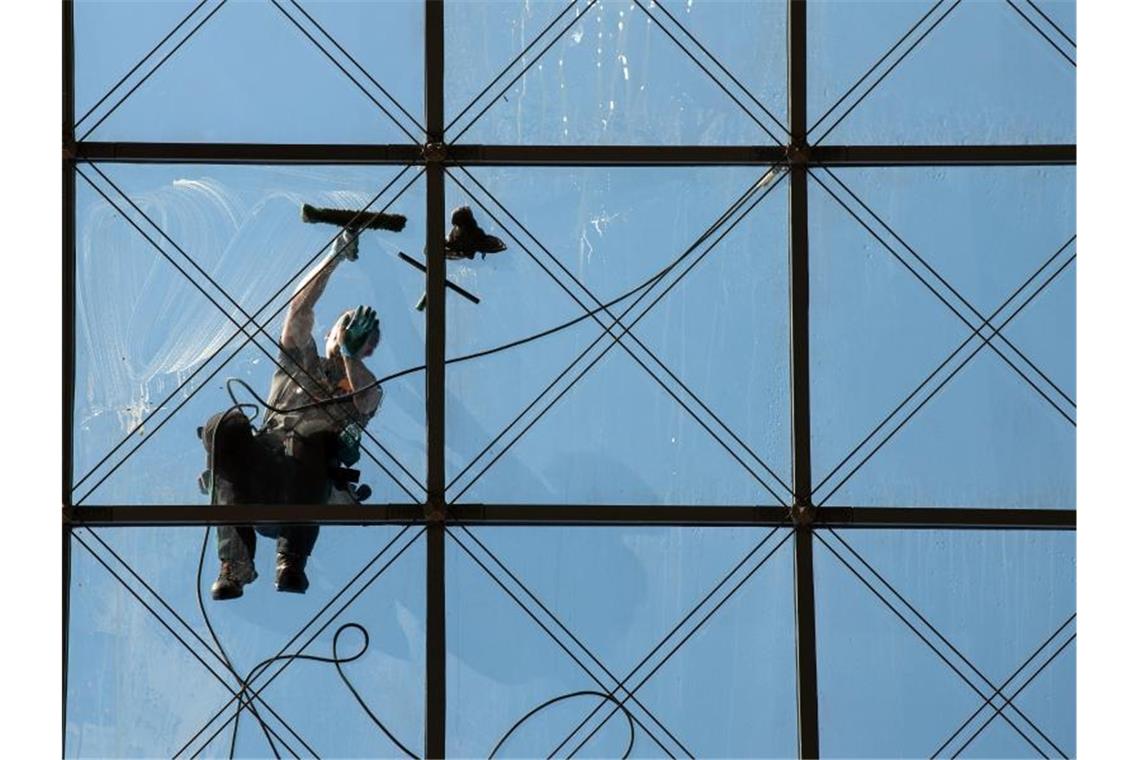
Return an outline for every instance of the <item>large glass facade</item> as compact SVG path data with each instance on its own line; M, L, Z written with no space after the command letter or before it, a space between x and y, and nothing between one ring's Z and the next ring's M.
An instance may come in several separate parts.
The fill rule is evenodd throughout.
M107 2L65 2L64 447L65 757L344 757L1070 757L1076 752L1075 5L1071 2L812 0L478 0ZM264 427L276 376L300 385L314 367L282 359L301 287L327 261L345 231L359 251L338 261L304 325L319 363L346 310L376 308L381 341L363 360L383 395L359 434L318 403L312 410L359 439L358 458L329 470L326 496L254 498L221 491L207 419L229 409ZM249 525L257 576L237 599L211 599L221 536ZM277 593L277 538L285 525L318 529L304 594ZM451 212L464 206L493 241L457 237ZM404 216L392 229L360 229L361 212ZM308 206L350 212L316 225ZM303 459L304 434L281 455Z

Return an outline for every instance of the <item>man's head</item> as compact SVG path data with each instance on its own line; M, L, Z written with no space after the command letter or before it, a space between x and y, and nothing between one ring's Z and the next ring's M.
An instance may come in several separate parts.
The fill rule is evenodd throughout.
M355 317L359 315L363 308L359 309L349 309L337 318L326 337L326 356L330 358L342 355L340 344L342 336L352 323ZM355 358L365 358L371 355L380 342L381 332L378 318L374 317L375 323L370 331L362 348L354 354Z

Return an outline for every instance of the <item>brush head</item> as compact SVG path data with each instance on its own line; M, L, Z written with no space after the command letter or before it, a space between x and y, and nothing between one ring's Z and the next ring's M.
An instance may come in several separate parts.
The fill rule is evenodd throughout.
M315 207L305 203L301 210L302 221L308 223L323 223L357 229L379 229L397 232L404 230L406 222L406 217L399 214Z
M497 253L506 250L506 245L499 238L486 234L478 225L470 208L462 205L452 212L452 228L447 237L445 244L445 255L449 258L456 259L461 258L472 259L476 253Z

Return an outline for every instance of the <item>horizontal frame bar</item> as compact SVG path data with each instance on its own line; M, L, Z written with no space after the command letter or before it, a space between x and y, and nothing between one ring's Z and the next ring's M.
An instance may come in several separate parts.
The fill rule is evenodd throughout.
M84 142L65 148L65 156L101 162L154 163L329 164L423 164L422 146L405 144L373 145L342 144L316 145L228 143ZM447 145L447 162L466 165L540 166L769 165L786 161L786 150L779 146L677 146ZM816 146L809 149L810 165L848 166L999 165L1067 165L1076 164L1076 145L908 145L900 146Z
M780 506L723 506L474 504L450 506L446 520L450 522L507 526L586 526L590 525L735 527L791 525L787 508ZM323 505L240 505L213 507L203 505L99 506L72 507L63 511L65 524L107 527L124 527L223 524L281 524L304 523L369 525L418 523L424 521L423 504L350 505ZM1069 509L1022 509L834 506L817 508L812 525L819 527L866 529L1026 529L1075 530L1077 511Z

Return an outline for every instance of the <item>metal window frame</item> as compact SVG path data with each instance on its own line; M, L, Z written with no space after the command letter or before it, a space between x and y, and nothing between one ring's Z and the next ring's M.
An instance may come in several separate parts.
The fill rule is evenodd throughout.
M441 236L429 236L427 258L426 416L427 422L427 499L422 503L378 505L248 506L218 510L196 505L77 507L72 504L75 367L75 193L77 161L144 163L349 164L418 164L425 165L427 230L443 230L445 218L444 173L447 166L755 166L786 163L790 171L789 246L791 416L794 493L797 684L800 757L819 757L818 688L816 669L813 532L818 527L907 529L1075 530L1077 513L1071 509L950 508L847 506L814 507L811 501L807 176L811 166L1003 166L1076 164L1076 145L808 145L806 138L807 67L806 0L788 0L788 98L791 139L788 146L444 145L444 0L425 0L425 119L428 145L318 145L75 141L74 127L74 2L65 0L62 13L63 65L62 90L63 370L62 489L63 737L66 742L71 530L78 524L110 527L290 522L361 525L427 523L426 598L425 757L443 757L446 749L446 660L444 544L447 523L529 526L601 525L718 526L726 527L788 524L788 510L782 507L531 504L447 504L444 496L445 268Z

